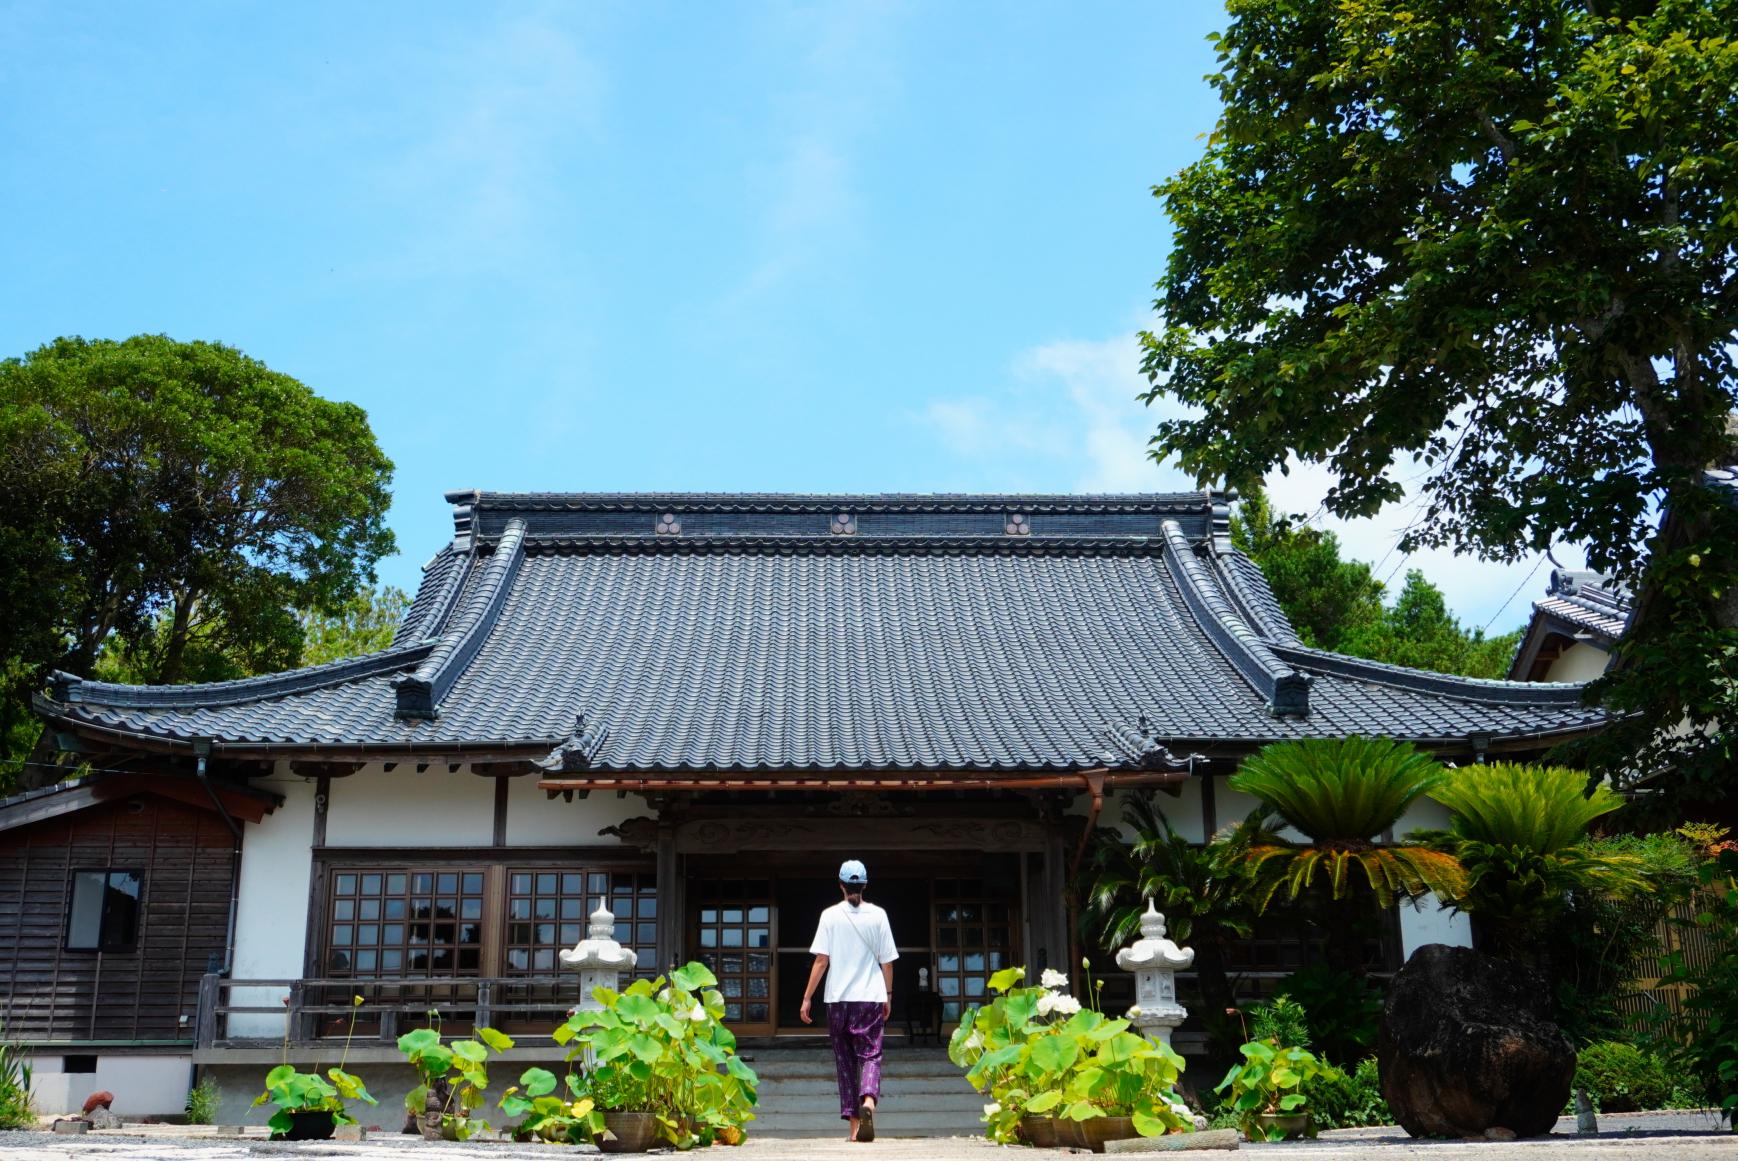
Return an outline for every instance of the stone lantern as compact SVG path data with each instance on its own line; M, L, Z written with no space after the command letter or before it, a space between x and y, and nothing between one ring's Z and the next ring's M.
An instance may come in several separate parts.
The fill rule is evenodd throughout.
M619 990L622 972L633 970L637 963L637 952L623 946L614 939L615 920L612 914L602 903L591 916L586 938L580 941L573 949L560 951L559 956L562 963L579 971L581 995L578 1010L601 1010L602 1006L591 994L598 986Z
M1194 949L1180 948L1166 936L1164 917L1149 900L1149 906L1141 921L1142 938L1116 954L1117 966L1136 975L1136 1004L1140 1012L1130 1019L1140 1034L1170 1047L1172 1031L1186 1019L1187 1012L1176 1000L1175 973L1191 966L1194 958Z

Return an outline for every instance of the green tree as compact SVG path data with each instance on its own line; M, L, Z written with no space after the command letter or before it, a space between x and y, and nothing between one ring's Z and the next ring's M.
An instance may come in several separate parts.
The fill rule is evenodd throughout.
M1339 905L1321 909L1329 967L1361 976L1364 971L1359 910L1368 911L1370 902L1389 908L1399 899L1417 900L1431 893L1446 899L1462 895L1466 876L1453 856L1408 842L1383 841L1410 806L1445 780L1446 770L1428 755L1401 741L1353 736L1342 739L1306 739L1270 744L1250 757L1228 781L1230 788L1256 797L1308 841L1279 840L1252 844L1245 857L1257 880L1255 901L1264 910L1281 890L1291 902L1312 891Z
M314 665L386 649L390 644L411 603L409 596L395 585L362 590L334 612L304 611L299 618L303 637L301 665Z
M392 468L358 406L322 399L301 383L227 346L142 335L121 342L64 338L0 365L0 479L10 500L0 539L1 595L23 596L0 625L0 659L6 660L14 705L54 667L89 675L104 650L121 652L141 680L179 682L205 666L200 651L241 659L254 670L295 664L302 644L294 609L338 610L373 576L373 565L394 546L385 522Z
M1663 597L1638 624L1607 694L1613 706L1632 710L1630 753L1690 751L1678 777L1709 781L1729 777L1728 727L1738 725L1737 515L1702 472L1734 458L1725 420L1734 405L1733 335L1738 332L1738 41L1738 0L1230 0L1214 84L1224 109L1200 159L1156 188L1176 231L1159 290L1160 325L1143 337L1151 394L1188 404L1185 417L1160 422L1152 451L1207 480L1250 486L1291 461L1326 464L1337 478L1326 505L1340 516L1368 516L1402 496L1401 475L1425 467L1421 507L1401 546L1454 545L1504 560L1566 542L1585 544L1590 564ZM1662 505L1680 528L1684 552L1648 551Z
M1297 524L1276 514L1262 489L1254 489L1243 496L1231 518L1232 544L1258 563L1297 634L1306 645L1332 651L1346 651L1346 640L1380 623L1384 614L1382 599L1384 588L1366 563L1343 560L1338 538L1331 532Z
M1443 594L1417 570L1409 570L1402 590L1392 606L1384 609L1380 620L1354 629L1343 643L1344 652L1394 664L1483 678L1505 677L1521 636L1519 630L1487 639L1481 629L1465 629L1447 609Z

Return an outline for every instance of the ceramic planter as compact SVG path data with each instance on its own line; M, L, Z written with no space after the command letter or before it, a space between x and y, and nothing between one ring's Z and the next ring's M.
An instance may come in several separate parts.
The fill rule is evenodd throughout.
M597 1141L600 1152L611 1153L645 1152L654 1144L657 1138L658 1123L653 1113L638 1111L606 1111L603 1115L605 1132Z
M1045 1148L1056 1148L1059 1143L1057 1118L1048 1116L1028 1115L1022 1117L1019 1122L1019 1135L1026 1144L1036 1147Z
M279 1139L292 1141L307 1140L327 1140L333 1137L335 1126L334 1114L329 1110L303 1110L290 1112L291 1125L289 1129L282 1133Z
M1310 1113L1306 1111L1301 1113L1281 1114L1260 1113L1257 1117L1258 1124L1265 1130L1270 1132L1276 1128L1283 1134L1283 1139L1295 1139L1308 1133L1310 1126Z

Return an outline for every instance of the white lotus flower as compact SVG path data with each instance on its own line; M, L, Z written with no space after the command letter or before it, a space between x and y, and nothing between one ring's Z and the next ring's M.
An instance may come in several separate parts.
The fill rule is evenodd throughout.
M999 1102L992 1102L983 1106L983 1109L985 1118L993 1117L1001 1111L1001 1107Z
M1071 995L1054 995L1053 1009L1057 1014L1066 1015L1072 1015L1081 1011L1081 1004L1079 1000ZM1039 1005L1042 1007L1042 997Z
M984 1042L981 1032L974 1029L963 1044L963 1048L968 1051L973 1050L980 1049L984 1046Z
M1133 1005L1126 1012L1126 1018L1134 1019L1140 1016L1142 1011L1138 1005Z
M703 1022L707 1019L707 1013L702 1005L697 1003L687 1014L687 1018L691 1021L696 1023Z
M1045 988L1055 990L1064 988L1067 984L1067 977L1059 971L1047 968L1041 973L1040 983Z
M1047 1016L1056 1008L1059 994L1054 992L1046 992L1037 999L1036 1010L1038 1016Z

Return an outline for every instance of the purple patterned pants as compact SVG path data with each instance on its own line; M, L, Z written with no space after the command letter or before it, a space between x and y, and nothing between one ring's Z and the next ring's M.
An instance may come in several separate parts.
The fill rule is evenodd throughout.
M879 1104L885 1009L880 1002L842 1002L827 1004L829 1037L835 1058L842 1119L854 1117L863 1097L873 1097Z

